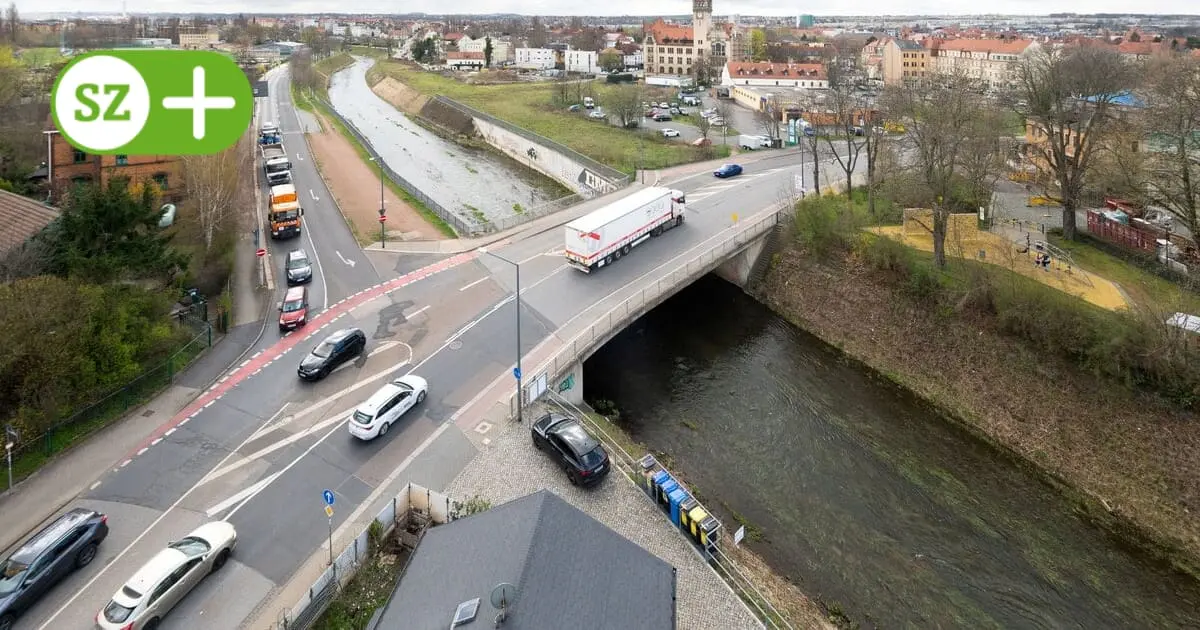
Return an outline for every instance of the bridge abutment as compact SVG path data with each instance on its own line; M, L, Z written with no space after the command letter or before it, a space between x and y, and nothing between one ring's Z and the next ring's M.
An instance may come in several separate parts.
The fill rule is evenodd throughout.
M556 394L567 402L576 405L583 405L583 365L581 361L576 361L569 366L565 372L561 374L551 387Z

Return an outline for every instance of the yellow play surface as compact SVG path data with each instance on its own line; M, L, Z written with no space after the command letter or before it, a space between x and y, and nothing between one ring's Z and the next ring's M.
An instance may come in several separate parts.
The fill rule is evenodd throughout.
M1129 306L1118 287L1110 281L1081 269L1053 256L1049 272L1034 264L1036 250L1022 252L1023 247L999 235L979 230L976 216L967 214L951 214L946 241L946 255L961 258L969 258L1004 267L1101 307L1112 310L1124 309ZM931 210L911 209L906 211L903 225L872 228L875 233L895 238L909 246L929 252L933 251ZM1040 240L1035 234L1032 241Z

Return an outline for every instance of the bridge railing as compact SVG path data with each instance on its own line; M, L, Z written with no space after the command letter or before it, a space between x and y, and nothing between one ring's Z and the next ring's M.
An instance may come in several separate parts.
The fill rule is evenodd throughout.
M695 280L713 270L729 257L774 228L783 212L781 207L761 218L727 228L728 237L663 274L660 278L632 295L594 320L590 326L576 335L552 356L533 370L519 402L516 393L509 396L510 415L515 418L518 404L529 405L545 391L544 384L554 382L574 364L584 358L596 347L606 342L633 320L650 310Z

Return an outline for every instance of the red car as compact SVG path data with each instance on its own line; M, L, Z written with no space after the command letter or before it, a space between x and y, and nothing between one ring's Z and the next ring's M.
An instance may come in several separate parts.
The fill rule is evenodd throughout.
M307 317L307 287L300 286L289 288L280 306L279 327L281 332L289 331L305 324Z

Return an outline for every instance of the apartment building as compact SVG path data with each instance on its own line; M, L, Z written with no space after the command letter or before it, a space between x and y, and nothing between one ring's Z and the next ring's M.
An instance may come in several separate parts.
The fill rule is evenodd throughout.
M695 44L691 27L665 23L661 18L645 28L645 37L643 49L645 67L647 76L679 77L692 75L695 56Z
M900 84L906 81L923 79L932 71L929 50L918 43L911 40L892 38L885 45L883 50L882 77L884 83L889 85Z
M535 70L546 70L555 68L557 59L557 55L555 50L548 48L516 48L514 65L519 68Z
M867 43L860 52L860 64L865 72L868 79L874 81L883 81L883 69L886 52L886 47L892 38L886 36Z
M218 31L215 27L203 29L180 29L178 36L178 43L181 48L188 49L197 49L204 50L212 48L220 42Z
M491 61L492 65L504 65L513 61L513 48L511 42L493 36L491 40L492 52ZM458 42L457 47L460 52L469 52L484 53L488 43L488 36L474 39L464 35Z
M1016 65L1032 52L1040 48L1039 44L1031 40L1023 39L964 39L944 40L932 39L930 42L931 66L936 73L959 73L979 80L991 87L1005 87L1011 85Z
M95 155L78 150L67 142L57 131L51 132L49 176L54 198L58 199L77 185L94 183L104 187L115 180L136 183L151 182L160 189L163 201L178 201L182 196L184 185L180 156L154 155Z
M595 51L577 50L567 50L564 54L564 67L567 72L587 74L597 74L601 72L598 63L598 53Z

